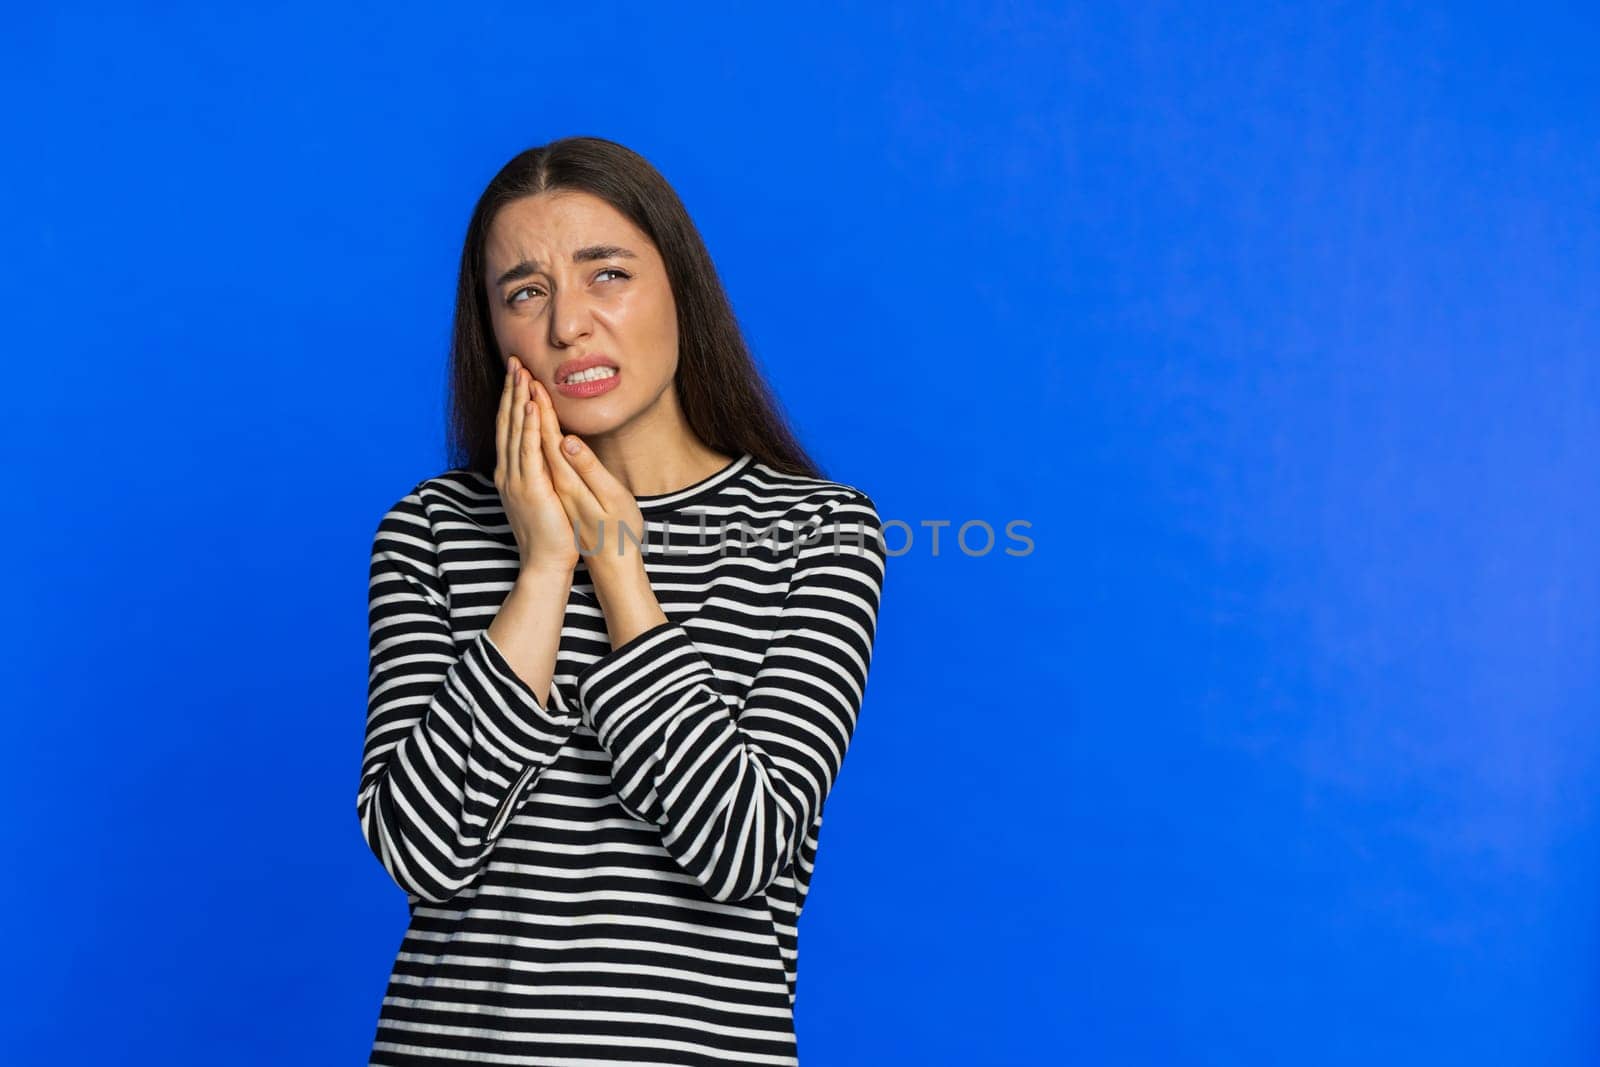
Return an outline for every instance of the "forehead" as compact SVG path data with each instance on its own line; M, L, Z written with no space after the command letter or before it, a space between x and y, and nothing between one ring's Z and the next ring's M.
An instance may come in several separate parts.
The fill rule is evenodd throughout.
M629 220L604 200L585 192L564 191L521 198L507 204L498 211L486 236L485 253L489 272L526 260L569 263L571 250L594 244L616 244L632 249L641 255L647 254L649 241Z

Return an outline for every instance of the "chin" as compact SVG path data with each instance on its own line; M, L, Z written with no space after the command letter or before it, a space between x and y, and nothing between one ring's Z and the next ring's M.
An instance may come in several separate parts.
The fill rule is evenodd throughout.
M639 414L618 404L605 403L601 397L593 400L567 400L557 403L557 414L563 431L585 437L605 435L625 425Z

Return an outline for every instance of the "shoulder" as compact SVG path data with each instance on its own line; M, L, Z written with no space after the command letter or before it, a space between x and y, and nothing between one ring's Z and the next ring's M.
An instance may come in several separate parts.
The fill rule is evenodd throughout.
M437 543L439 531L447 525L465 523L476 525L496 523L501 510L499 495L490 477L468 469L452 469L418 481L401 497L388 506L378 521L375 533L376 540L394 539Z
M880 580L887 554L883 536L883 524L874 500L862 487L845 481L783 473L758 463L749 484L773 506L767 513L767 521L777 521L793 535L788 546L806 566L836 567L848 556L858 561L854 566L876 571Z
M752 494L791 520L803 522L822 521L853 521L881 525L875 503L868 493L858 486L842 481L782 472L756 461L747 480Z
M437 474L418 483L411 491L430 512L446 518L475 521L481 517L494 521L502 511L502 503L492 476L468 469L456 468Z

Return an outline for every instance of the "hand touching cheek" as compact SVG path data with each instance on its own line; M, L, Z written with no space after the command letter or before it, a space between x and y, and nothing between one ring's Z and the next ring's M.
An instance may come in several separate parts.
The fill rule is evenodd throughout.
M563 434L548 394L542 382L535 384L539 431L546 469L576 532L591 575L622 568L643 567L639 547L645 540L644 518L631 492L614 477L579 437Z

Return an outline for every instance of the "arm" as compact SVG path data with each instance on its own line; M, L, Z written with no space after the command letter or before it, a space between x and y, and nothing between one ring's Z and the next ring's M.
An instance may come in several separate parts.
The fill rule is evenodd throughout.
M613 761L613 780L624 807L663 828L662 842L678 863L715 901L738 901L762 892L789 868L836 779L860 709L874 638L886 559L876 507L857 490L826 513L814 540L800 548L774 635L743 701L725 698L714 685L715 672L682 625L669 621L646 629L584 669L578 680L579 699Z
M415 489L383 517L372 544L369 593L370 662L367 721L357 809L366 842L396 883L410 894L435 902L446 901L475 879L503 829L541 771L554 761L580 717L554 691L554 707L547 707L507 661L505 648L485 629L457 654L428 519ZM551 631L559 635L560 617L555 618ZM564 597L555 609L564 614Z

